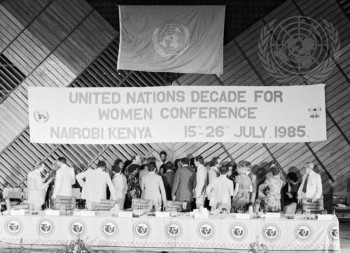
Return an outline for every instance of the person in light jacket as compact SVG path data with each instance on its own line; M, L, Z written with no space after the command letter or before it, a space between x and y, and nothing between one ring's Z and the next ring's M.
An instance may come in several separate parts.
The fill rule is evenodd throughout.
M89 169L77 175L76 178L81 187L83 188L81 198L86 200L87 209L93 211L97 203L101 202L101 200L106 199L106 189L107 185L108 185L112 200L116 200L115 188L114 187L109 174L104 171L106 167L106 163L103 161L99 161L96 169L89 168Z
M44 184L42 179L41 174L44 170L45 166L43 162L39 162L35 164L35 169L32 171L28 173L27 181L28 191L28 202L30 210L34 210L37 211L41 210L41 206L44 205L46 192L49 185L53 178L52 178Z
M124 174L121 173L122 169L122 168L117 165L112 166L112 168L114 175L112 181L113 185L115 189L115 193L117 202L119 207L119 210L123 210L124 209L125 197L128 188L127 181L127 180Z
M75 184L75 174L74 169L70 167L64 162L65 158L64 157L60 157L57 161L57 165L59 169L56 172L54 187L54 190L52 195L52 199L56 199L58 195L59 196L63 196L70 197L72 196L72 185Z
M156 211L160 211L161 209L162 201L165 206L167 199L163 181L161 176L155 174L156 167L155 163L151 162L148 169L150 173L144 176L143 175L141 188L142 192L142 199L151 200L153 201L153 204Z

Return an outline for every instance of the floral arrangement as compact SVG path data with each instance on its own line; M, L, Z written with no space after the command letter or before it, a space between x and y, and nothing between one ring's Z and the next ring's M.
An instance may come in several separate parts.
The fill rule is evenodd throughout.
M90 243L88 243L79 237L77 239L73 240L67 244L63 246L64 247L56 252L57 253L91 253L92 251L91 246L92 242Z
M250 243L249 245L248 252L251 253L270 253L270 251L267 246L263 244L259 244L258 236L257 235L256 242Z

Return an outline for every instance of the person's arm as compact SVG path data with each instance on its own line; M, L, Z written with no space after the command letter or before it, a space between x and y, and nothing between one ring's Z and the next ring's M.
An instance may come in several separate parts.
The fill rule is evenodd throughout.
M71 180L71 184L74 185L76 183L75 178L76 178L74 169L72 168L70 168Z
M206 191L206 193L208 197L209 198L210 198L211 192L214 187L215 180L214 180L207 186Z
M86 178L86 175L87 171L83 172L82 172L76 175L76 178L78 182L81 187L84 187L85 181L82 179Z
M110 194L110 199L115 200L116 200L116 196L115 189L108 173L106 173L106 182L109 188Z
M300 184L297 194L297 197L299 203L302 197L302 190L304 186L305 180L306 175L303 175L302 180L301 186Z
M173 200L175 200L174 195L175 197L178 187L178 186L180 182L180 172L178 169L175 174L175 176L172 188L172 192Z
M205 186L206 174L206 170L200 169L197 173L196 179L197 178L195 194L195 198L201 197L204 191L205 191L204 186Z
M264 183L259 186L258 191L258 198L263 199L265 196L264 190L267 186L266 181Z
M163 203L165 206L166 201L167 201L165 189L163 181L161 176L159 176L158 181L159 188L161 193Z
M251 195L250 202L253 202L251 203L255 202L256 195L257 189L256 175L254 174L252 174L252 186L253 190Z
M43 181L41 177L39 175L36 179L36 184L35 186L36 190L46 190L48 186L52 179L49 180L45 183L43 183Z
M55 180L54 189L52 196L52 199L55 199L57 196L58 192L61 188L62 184L62 176L61 171L57 171L56 174Z
M316 176L316 191L313 197L313 200L311 201L315 202L316 199L320 199L322 195L322 184L321 177L318 173Z

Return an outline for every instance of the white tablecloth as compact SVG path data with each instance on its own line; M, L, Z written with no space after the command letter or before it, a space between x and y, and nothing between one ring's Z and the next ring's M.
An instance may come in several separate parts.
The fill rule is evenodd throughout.
M172 218L159 218L148 216L142 216L138 218L127 218L103 216L88 217L70 216L43 216L37 215L15 216L0 216L0 241L8 243L20 243L21 238L24 245L61 245L73 239L80 233L82 238L86 238L95 246L149 247L169 247L235 249L248 249L249 244L257 241L268 246L272 250L340 250L339 235L339 225L337 219L334 215L333 220L304 220L272 219L255 219L247 220L234 218L230 215L220 216L211 216L207 219L196 219L184 215Z

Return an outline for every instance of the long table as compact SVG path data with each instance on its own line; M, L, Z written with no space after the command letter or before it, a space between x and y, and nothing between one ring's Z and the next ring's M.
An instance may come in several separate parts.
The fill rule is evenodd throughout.
M32 247L36 245L62 245L77 237L86 238L91 241L93 246L114 247L180 248L217 249L248 249L249 245L254 242L265 245L271 250L283 250L290 251L294 250L313 251L319 251L340 250L339 235L339 224L335 215L332 220L293 220L284 218L274 219L237 219L230 215L217 215L202 219L193 218L185 214L181 214L177 217L167 217L163 218L144 215L137 218L127 218L98 215L93 217L28 215L22 216L0 216L0 239L3 243L28 245Z

